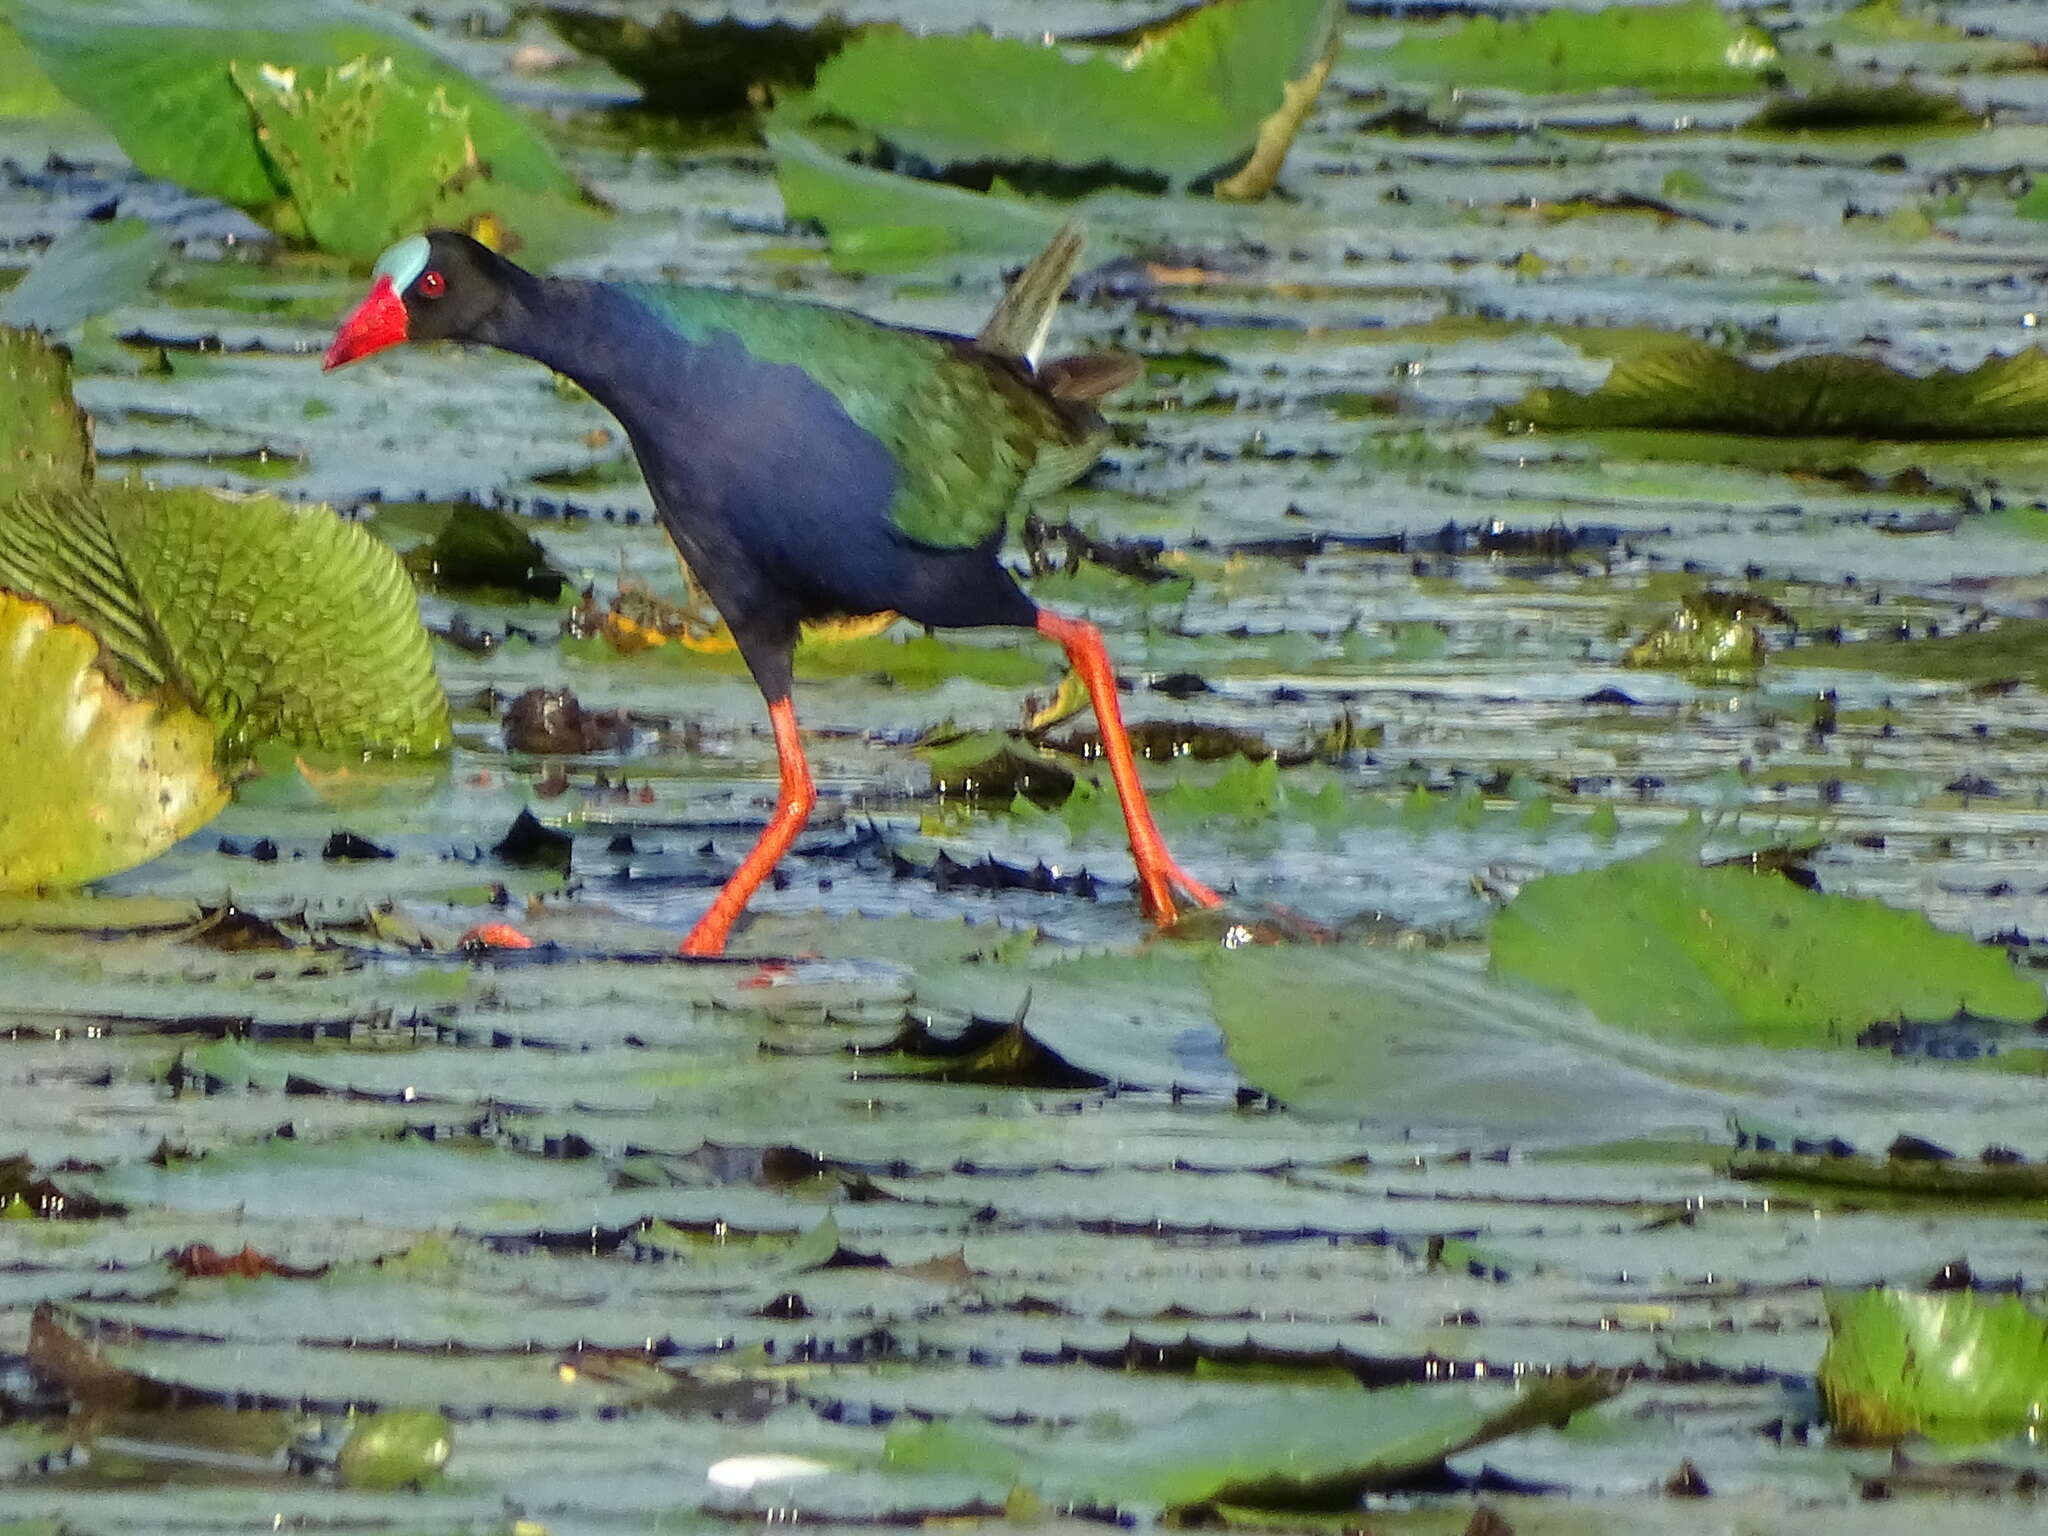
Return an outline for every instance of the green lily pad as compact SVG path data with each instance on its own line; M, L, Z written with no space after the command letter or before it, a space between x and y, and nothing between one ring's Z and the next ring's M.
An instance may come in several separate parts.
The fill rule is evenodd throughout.
M1952 95L1925 91L1902 82L1877 86L1841 84L1801 95L1776 97L1744 126L1753 133L1823 133L1895 128L1967 128L1976 125L1982 116Z
M408 193L443 168L453 120L463 123L465 164L487 166L491 184L507 193L566 205L582 193L545 138L491 93L443 60L398 18L331 0L279 8L262 0L190 0L170 10L142 0L114 0L82 9L63 0L7 0L0 6L44 70L66 95L99 118L140 170L240 206L292 233L303 231L306 204L321 208L321 226L356 251L384 239L352 226L349 213L379 196L363 166L390 168L421 148L415 136L431 121L431 145L424 165L400 178ZM351 79L301 91L296 81L323 79L354 66ZM326 157L344 149L362 162L345 168L327 165ZM371 104L391 110L388 121L369 122L360 115ZM293 109L305 113L309 93L318 103L296 126L285 121ZM330 200L342 182L349 191L340 207Z
M0 118L45 118L66 109L65 97L40 69L12 26L0 19Z
M1511 1395L1459 1387L1339 1388L1244 1387L1227 1401L1205 1402L1168 1421L1139 1428L1097 1423L1025 1437L955 1420L941 1420L889 1433L883 1463L893 1473L960 1472L998 1487L1018 1487L1045 1501L1124 1509L1174 1509L1220 1501L1263 1507L1351 1507L1364 1490L1390 1484L1435 1466L1451 1455L1527 1429L1556 1424L1616 1393L1620 1383L1601 1373L1544 1378Z
M344 1486L375 1491L387 1491L412 1486L439 1472L446 1464L453 1450L453 1429L444 1415L429 1409L400 1409L369 1414L355 1424L337 1457L337 1471Z
M1947 1019L1961 1009L1988 1018L2030 1021L2044 1012L2041 986L2015 971L2003 952L1937 929L1924 916L1872 901L1822 894L1735 867L1703 868L1682 858L1654 856L1530 882L1495 921L1490 956L1494 971L1573 995L1607 1022L1673 1039L1715 1043L1746 1041L1788 1047L1843 1046L1872 1021Z
M365 56L328 70L303 72L230 60L228 71L256 117L258 139L289 194L310 239L321 248L359 259L372 258L402 234L433 222L428 213L472 163L469 109L452 104L443 86L418 84L397 73L394 59Z
M1874 671L1898 676L1982 683L2015 678L2038 685L2048 677L2048 619L2007 619L1994 626L1965 633L1907 641L1877 640L1804 646L1787 655L1797 665Z
M2048 1319L2014 1295L1991 1300L1968 1289L1924 1293L1876 1289L1827 1294L1830 1340L1816 1380L1830 1421L1839 1435L1860 1442L1920 1434L1955 1441L1987 1440L2036 1427L2048 1413Z
M1751 675L1762 663L1769 648L1761 626L1768 615L1757 610L1775 605L1759 605L1739 593L1707 592L1687 595L1674 615L1626 649L1621 664L1630 668L1671 670L1741 677Z
M553 565L544 546L517 522L499 510L470 503L458 504L432 540L406 553L405 564L419 581L438 589L462 593L497 591L551 602L560 596L567 577Z
M100 643L84 628L58 622L44 604L0 590L0 780L9 787L0 801L0 891L79 884L140 864L212 819L227 801L228 790L216 771L214 730L191 710L129 697L99 670Z
M389 547L325 509L294 510L270 497L231 497L189 487L159 492L125 484L80 491L26 495L0 505L0 583L34 595L87 623L100 639L120 680L132 688L191 703L237 749L267 738L314 746L394 753L437 752L448 742L448 716L410 582Z
M128 301L144 290L168 247L165 238L142 219L127 218L80 225L53 242L27 276L0 299L0 324L59 332Z
M856 37L819 69L813 89L777 114L790 125L829 117L850 123L936 166L997 163L1089 167L1106 164L1186 183L1248 157L1264 122L1287 106L1285 86L1308 75L1329 48L1341 7L1332 0L1213 0L1169 19L1126 52L1104 49L1075 50L986 35L923 35L879 27ZM1028 110L991 112L991 102L1029 103Z
M1656 345L1618 360L1606 381L1591 393L1539 387L1501 415L1503 423L1567 430L1654 428L1748 434L1766 437L1850 437L1893 441L2037 437L2048 433L2048 354L2033 348L1989 359L1971 371L1937 370L1923 376L1909 375L1872 358L1831 354L1804 356L1766 367L1697 341L1682 345Z
M982 194L855 165L790 129L772 129L767 135L785 208L793 219L815 221L825 230L836 266L863 271L901 271L941 256L970 254L1019 259L1042 246L1060 224L1061 214L1020 198Z
M0 500L34 491L60 491L81 485L91 471L91 443L84 416L72 397L68 357L34 332L0 325L0 386L4 386L11 407L0 413Z
M1397 79L1436 82L1451 86L1556 93L1625 88L1665 94L1740 95L1754 89L1762 71L1777 60L1769 35L1733 22L1712 0L1672 5L1622 5L1593 10L1556 9L1531 18L1476 17L1446 33L1407 35L1374 59Z

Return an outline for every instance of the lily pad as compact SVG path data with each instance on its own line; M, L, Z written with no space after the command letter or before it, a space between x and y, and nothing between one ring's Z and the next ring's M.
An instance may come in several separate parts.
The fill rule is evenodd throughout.
M231 60L228 71L256 117L258 140L288 192L310 239L321 248L361 260L373 257L401 234L435 221L429 213L466 171L475 171L468 110L454 105L441 85L420 85L397 73L394 59L364 56L325 71L300 71Z
M936 165L1111 165L1185 184L1248 157L1264 121L1287 107L1285 87L1309 75L1330 48L1341 7L1332 0L1211 0L1146 33L1129 51L1073 50L984 35L922 35L878 28L857 36L819 70L812 90L781 113L788 124L831 118L849 122L904 152ZM990 102L1019 102L1019 111L990 112Z
M77 625L60 623L41 603L0 590L0 780L9 787L0 801L0 891L83 883L144 862L210 820L226 803L228 790L216 771L214 730L191 710L129 697L99 670L99 641Z
M567 578L551 562L544 546L518 523L500 510L470 503L458 504L433 539L406 554L405 565L419 580L438 589L467 594L493 590L551 602L559 597Z
M949 1419L891 1432L885 1446L885 1467L894 1472L954 1471L979 1478L996 1488L1021 1487L1044 1501L1128 1510L1183 1508L1215 1501L1254 1506L1346 1508L1367 1489L1392 1485L1439 1465L1449 1456L1527 1429L1565 1423L1572 1415L1615 1394L1620 1383L1601 1372L1542 1379L1511 1395L1459 1387L1405 1387L1380 1390L1246 1387L1226 1401L1204 1403L1168 1421L1136 1429L1095 1424L1028 1437Z
M337 1470L344 1487L386 1491L416 1485L443 1469L453 1450L453 1430L446 1417L436 1411L421 1409L399 1409L368 1414L355 1425L337 1456Z
M741 111L753 105L762 89L810 87L819 67L856 35L856 28L830 14L808 25L779 20L753 21L737 17L700 18L672 10L647 23L626 15L555 5L542 10L549 25L570 46L598 58L641 87L643 104L653 110L691 115L710 115Z
M1830 1293L1826 1298L1831 1337L1816 1379L1828 1416L1839 1435L1857 1441L1888 1440L1915 1433L1956 1441L1989 1440L2037 1426L2048 1413L2048 1318L2017 1297L1988 1298L1970 1290L1914 1292L1886 1289Z
M834 265L854 270L891 271L913 267L940 256L964 253L1019 258L1043 245L1062 218L1056 211L1019 198L982 194L856 165L826 150L805 135L785 128L767 134L786 211L794 219L816 221L829 237Z
M53 242L21 282L0 298L0 324L59 332L128 301L143 291L168 248L164 236L141 219L125 218L78 226Z
M0 374L10 405L0 413L0 500L34 491L60 491L82 485L91 470L91 445L85 418L72 397L68 357L32 331L0 325Z
M1770 102L1745 125L1748 131L1770 133L1824 133L1893 128L1968 128L1980 121L1980 114L1952 95L1925 91L1907 82L1882 85L1837 85L1802 95L1779 97Z
M2048 355L2035 348L1989 358L1975 369L1912 375L1869 357L1816 353L1764 367L1713 346L1696 343L1652 346L1618 360L1605 382L1591 393L1541 387L1501 414L1504 423L1565 430L1655 428L1779 437L1846 437L1893 441L2039 437L2048 433Z
M1676 670L1720 676L1747 677L1762 664L1769 647L1761 625L1773 617L1783 618L1774 605L1758 603L1739 593L1709 592L1686 595L1676 613L1625 651L1621 664L1631 668Z
M350 209L377 195L370 176L422 148L414 139L433 109L433 146L425 168L405 174L401 185L413 190L444 163L453 120L462 122L466 165L484 165L498 188L560 203L573 203L582 193L544 137L484 88L444 61L401 22L365 7L324 0L283 8L256 0L190 0L170 10L141 0L114 0L84 10L63 0L6 0L3 9L52 81L104 124L141 171L222 199L297 233L307 204L322 209L321 227L344 238L351 252L377 243L327 200L342 186ZM285 115L308 108L299 77L329 82L314 90L318 114L291 126ZM366 122L360 115L372 104L392 109L389 122ZM348 170L327 163L338 149L362 158ZM260 83L256 111L243 88ZM304 158L316 138L324 144L320 158ZM329 77L353 69L345 82Z
M2015 971L2003 952L1936 929L1924 916L1871 901L1818 893L1734 867L1702 868L1684 858L1653 856L1580 873L1546 877L1526 885L1494 923L1491 958L1494 971L1570 994L1611 1023L1652 1034L1704 1043L1746 1041L1786 1047L1842 1046L1874 1020L1948 1018L1962 1009L1986 1018L2032 1021L2044 1012L2042 987Z
M1873 671L1902 676L1982 683L2015 679L2040 685L2048 676L2048 619L2011 619L1976 631L1915 640L1877 640L1805 646L1789 655L1798 665Z
M1554 93L1623 88L1667 94L1740 95L1754 89L1763 70L1776 61L1776 51L1767 34L1732 21L1712 0L1672 5L1621 5L1592 10L1557 9L1529 18L1476 17L1445 33L1407 35L1374 59L1397 79L1439 82L1445 85Z
M315 746L395 753L438 752L448 741L447 711L412 588L394 554L379 541L324 509L294 510L269 497L235 498L190 488L157 492L128 484L22 496L0 506L0 583L41 598L92 627L125 685L191 703L235 749L268 739Z

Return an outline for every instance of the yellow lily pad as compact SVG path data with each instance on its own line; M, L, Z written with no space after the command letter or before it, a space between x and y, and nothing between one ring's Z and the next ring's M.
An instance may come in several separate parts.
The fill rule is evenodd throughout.
M165 707L128 696L99 669L100 644L86 629L58 621L46 604L0 591L0 780L10 787L0 802L0 891L81 884L140 864L203 825L225 805L229 794L215 767L215 732L206 721L184 707Z

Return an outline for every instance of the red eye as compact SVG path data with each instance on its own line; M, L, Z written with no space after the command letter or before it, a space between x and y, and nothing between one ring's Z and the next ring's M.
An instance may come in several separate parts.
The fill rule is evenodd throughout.
M446 283L442 274L436 270L428 270L421 275L416 286L421 296L428 298L438 298L445 292Z

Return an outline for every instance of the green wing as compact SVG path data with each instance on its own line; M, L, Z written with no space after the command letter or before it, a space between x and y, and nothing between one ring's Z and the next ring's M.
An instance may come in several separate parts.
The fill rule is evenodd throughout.
M1094 410L1050 398L1017 362L984 352L967 339L893 328L849 312L790 300L697 287L633 285L628 290L692 342L726 331L762 361L799 365L838 400L854 422L884 443L899 464L900 480L888 517L905 538L939 548L965 548L991 539L1026 503L1079 477L1099 455L1108 435Z

